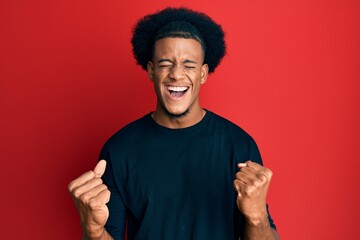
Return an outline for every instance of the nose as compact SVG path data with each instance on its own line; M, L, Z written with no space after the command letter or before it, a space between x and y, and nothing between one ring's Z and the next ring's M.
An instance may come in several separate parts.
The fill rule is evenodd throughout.
M184 76L183 68L179 64L175 64L171 69L170 72L169 77L174 80L178 80L183 78Z

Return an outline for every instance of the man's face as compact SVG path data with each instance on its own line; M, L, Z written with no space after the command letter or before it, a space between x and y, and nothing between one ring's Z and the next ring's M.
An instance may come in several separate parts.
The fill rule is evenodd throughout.
M153 81L158 100L158 106L169 115L175 117L180 117L191 111L195 107L200 107L198 96L201 84L205 83L207 77L208 67L205 63L203 66L203 58L204 58L201 46L199 42L193 39L175 38L168 37L156 41L155 46L153 60L148 63L148 73L151 80Z

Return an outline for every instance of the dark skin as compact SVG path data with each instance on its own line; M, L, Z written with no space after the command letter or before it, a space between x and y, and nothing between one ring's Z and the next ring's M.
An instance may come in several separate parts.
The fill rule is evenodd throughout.
M208 74L208 66L203 63L203 54L200 43L193 39L173 38L166 38L158 40L155 44L155 49L152 61L148 61L148 74L150 79L154 84L155 91L157 96L157 104L156 109L153 115L154 120L161 125L170 128L183 128L191 126L199 122L203 117L205 112L201 107L198 95L202 84L206 82ZM174 87L179 87L186 88L186 93L179 97L172 97L168 90ZM169 113L173 115L181 115L186 114L179 118L169 117Z
M157 123L168 128L183 128L191 126L201 121L206 112L200 107L199 93L201 85L206 82L208 73L208 66L203 63L204 56L200 43L193 39L173 38L159 39L155 44L154 58L148 63L148 73L150 80L154 83L154 87L157 97L156 109L152 116ZM272 175L271 170L253 162L249 161L245 163L238 163L239 170L234 181L234 187L238 194L236 202L240 212L245 216L246 222L244 240L270 240L281 239L276 231L270 227L266 209L266 198ZM68 187L80 215L84 239L104 240L113 239L105 229L104 226L108 218L109 211L106 205L110 197L110 192L102 182L101 177L105 170L106 162L102 160L97 165L94 170L85 173L70 183ZM171 94L176 91L179 94Z
M248 161L245 163L238 163L239 170L234 181L234 186L238 194L237 199L237 205L240 211L245 216L246 222L245 234L244 239L280 239L280 237L276 230L270 227L266 207L266 198L272 175L271 170L254 162Z
M106 160L100 160L94 169L83 174L76 179L69 183L68 188L73 198L75 204L79 212L83 235L83 240L108 240L113 239L110 234L106 231L104 227L109 215L109 211L106 205L110 198L110 192L105 184L102 183L101 176L105 173L106 164Z

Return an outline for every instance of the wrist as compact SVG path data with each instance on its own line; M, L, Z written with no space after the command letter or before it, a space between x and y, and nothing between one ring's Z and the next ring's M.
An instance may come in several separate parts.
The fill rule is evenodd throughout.
M275 239L279 240L279 236L276 232L275 230L272 230L267 215L266 217L253 219L246 219L245 228L245 235L244 239L248 240L252 239L263 240L275 240Z
M248 226L255 227L265 227L270 226L268 219L268 217L267 213L262 213L264 214L261 214L249 217L245 217L246 223Z
M105 233L105 229L103 226L95 225L90 225L83 227L83 240L99 240L103 239L104 233Z

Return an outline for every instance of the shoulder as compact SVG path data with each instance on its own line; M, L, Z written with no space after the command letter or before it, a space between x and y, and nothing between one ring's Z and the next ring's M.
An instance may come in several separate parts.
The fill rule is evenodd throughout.
M248 132L246 132L243 128L231 121L213 112L209 111L208 112L210 115L211 119L210 124L211 124L213 128L218 128L222 131L236 138L250 139L252 140L253 139Z
M119 146L119 144L131 141L133 139L138 139L139 135L143 133L148 127L151 122L149 121L150 115L151 114L146 114L146 115L126 125L114 134L106 141L105 146L110 147L114 145Z
M260 164L262 164L262 162L259 150L257 144L251 135L242 128L236 124L227 119L216 114L212 113L213 123L214 126L218 126L230 140L232 145L234 146L234 156L237 162L244 162L250 159L251 160Z

